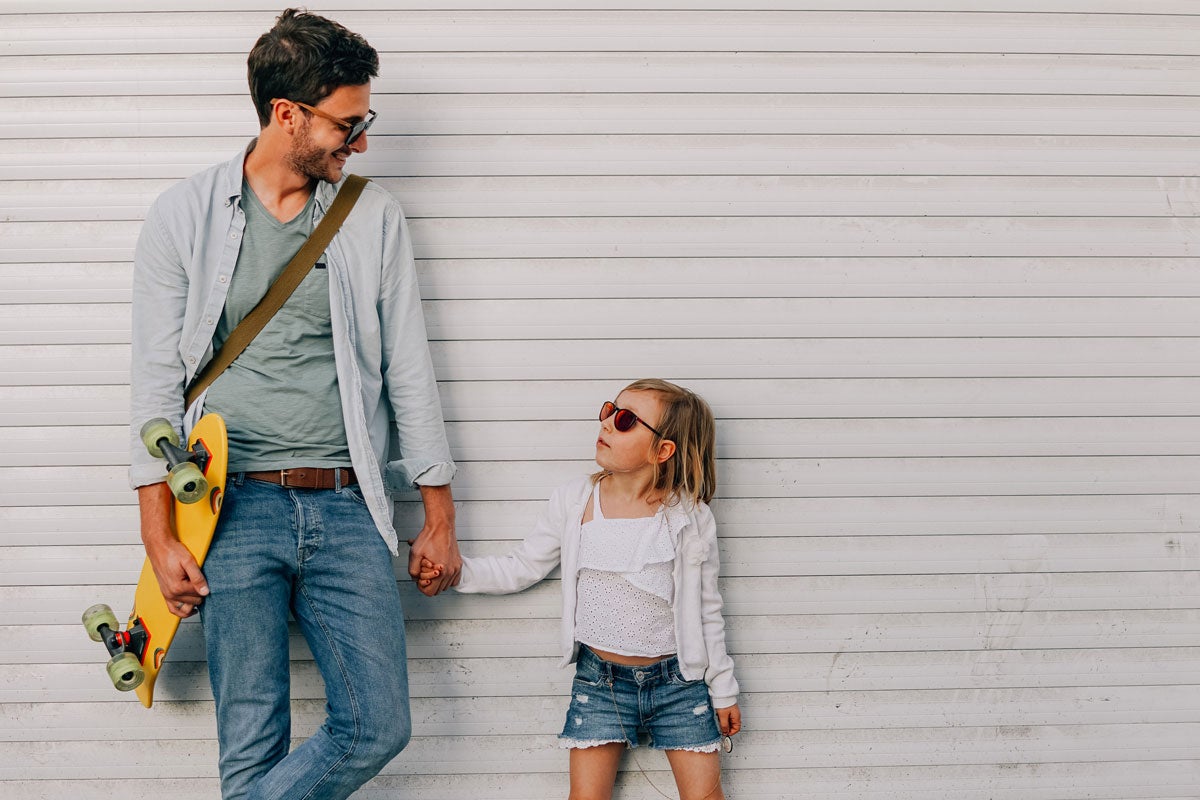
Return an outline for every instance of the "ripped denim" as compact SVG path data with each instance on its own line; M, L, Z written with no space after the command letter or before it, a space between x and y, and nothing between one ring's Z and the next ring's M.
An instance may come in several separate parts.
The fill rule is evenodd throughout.
M661 750L688 750L713 753L719 748L721 738L706 684L702 680L688 681L682 677L675 656L646 667L627 667L600 659L589 648L581 645L572 687L572 696L563 730L559 737L561 748L582 748L623 741L630 749L638 746L639 734L647 734L651 748Z

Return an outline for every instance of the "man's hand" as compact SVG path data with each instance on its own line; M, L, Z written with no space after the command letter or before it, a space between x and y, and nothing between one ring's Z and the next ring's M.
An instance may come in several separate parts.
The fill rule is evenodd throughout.
M176 537L170 524L174 498L165 482L138 488L143 544L169 610L178 617L185 618L196 613L200 604L209 593L208 585L195 559Z
M419 486L425 511L425 524L415 540L410 540L409 573L423 594L432 597L459 582L462 563L455 531L455 513L450 485L438 486ZM422 581L421 559L440 567L440 575L432 580L427 574Z

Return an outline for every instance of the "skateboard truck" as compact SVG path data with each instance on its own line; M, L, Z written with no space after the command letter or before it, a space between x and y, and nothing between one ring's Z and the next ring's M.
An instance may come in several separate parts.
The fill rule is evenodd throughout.
M197 441L192 450L181 447L177 431L166 419L156 418L144 423L140 433L142 441L152 456L166 459L170 468L168 473L167 482L171 491L180 502L187 504L199 502L208 492L208 482L204 475L212 456L201 441Z
M103 643L111 656L108 666L108 674L114 685L119 691L130 691L140 685L145 678L143 659L147 650L150 638L140 618L132 620L125 631L121 631L119 623L109 606L105 604L97 604L83 612L82 621L91 639Z
M125 631L114 630L107 625L101 625L100 630L102 640L111 655L117 655L123 652L132 652L141 663L143 658L149 638L140 619Z

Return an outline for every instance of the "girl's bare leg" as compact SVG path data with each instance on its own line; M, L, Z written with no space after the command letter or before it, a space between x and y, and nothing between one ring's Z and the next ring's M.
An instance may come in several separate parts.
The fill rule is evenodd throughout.
M719 752L703 753L684 750L667 750L666 754L672 770L680 796L680 800L725 800L720 781L720 771Z
M613 790L621 757L626 747L622 741L586 748L571 748L570 753L570 789L569 800L610 800Z

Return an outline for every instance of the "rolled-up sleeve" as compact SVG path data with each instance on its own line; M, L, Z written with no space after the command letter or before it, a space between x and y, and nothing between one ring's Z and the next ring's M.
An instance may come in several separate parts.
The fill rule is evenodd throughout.
M380 301L382 368L388 398L396 427L398 451L389 453L385 474L389 488L397 490L410 489L416 485L434 486L449 484L457 469L450 453L427 335L408 227L398 204L392 203L385 216Z

